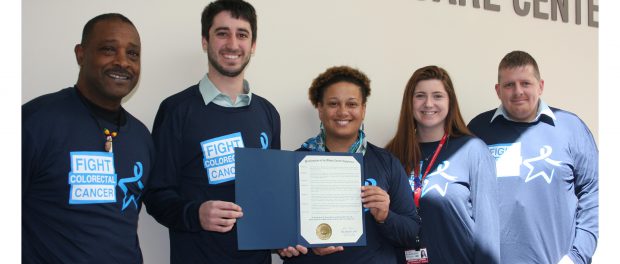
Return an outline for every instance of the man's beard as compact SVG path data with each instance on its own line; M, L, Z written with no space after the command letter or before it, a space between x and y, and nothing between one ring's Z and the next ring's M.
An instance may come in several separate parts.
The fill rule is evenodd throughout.
M230 77L235 77L242 73L250 61L250 57L238 70L232 70L234 71L227 70L220 64L217 61L211 54L212 53L208 53L208 59L210 64L214 67L216 71L225 76Z

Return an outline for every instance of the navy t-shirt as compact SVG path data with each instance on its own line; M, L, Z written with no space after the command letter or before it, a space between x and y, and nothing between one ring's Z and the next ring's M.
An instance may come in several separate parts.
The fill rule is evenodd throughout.
M158 151L149 193L146 194L145 203L148 213L170 230L171 263L270 263L272 258L268 250L252 251L237 251L236 225L231 231L224 233L203 230L199 222L198 213L199 206L205 201L214 200L234 202L234 147L265 148L280 149L280 117L274 106L265 99L253 93L250 105L236 108L229 108L210 103L205 105L197 84L168 98L162 102L155 119L153 130L153 138Z
M383 264L404 262L404 249L413 246L420 227L419 219L416 212L411 191L404 170L396 158L390 153L383 149L368 143L366 152L364 156L364 168L365 182L372 185L378 186L387 192L390 197L389 213L387 219L381 224L377 222L369 211L364 211L367 246L345 247L343 251L323 256L314 255L310 248L308 254L284 259L284 263L320 263L324 264L333 263L370 263ZM303 148L299 151L309 151Z
M142 263L142 258L137 233L138 216L141 209L141 200L151 168L154 150L149 131L141 122L122 109L126 120L123 124L111 123L93 114L87 103L80 98L75 88L67 88L58 92L38 97L22 106L22 259L24 263ZM113 154L104 150L105 136L104 127L119 133L113 140Z
M428 255L430 263L475 263L486 264L499 263L500 254L499 241L499 220L497 200L497 187L494 173L495 167L493 159L485 145L480 139L470 136L450 137L442 148L426 178L421 193L419 213L422 220L421 241L428 251ZM424 157L432 157L439 142L419 143ZM421 172L426 171L429 161L423 160Z

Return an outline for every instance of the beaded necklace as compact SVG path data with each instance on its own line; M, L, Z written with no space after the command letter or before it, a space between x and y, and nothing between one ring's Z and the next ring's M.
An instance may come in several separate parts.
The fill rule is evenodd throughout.
M103 131L104 141L104 149L106 152L113 153L113 140L117 137L120 130L121 123L123 123L123 111L121 108L118 112L113 112L102 108L89 101L79 90L75 87L76 92L81 100L85 105L89 111L89 113L94 120L98 127L99 131ZM116 124L116 131L111 130L103 127L100 121L100 118L110 122Z

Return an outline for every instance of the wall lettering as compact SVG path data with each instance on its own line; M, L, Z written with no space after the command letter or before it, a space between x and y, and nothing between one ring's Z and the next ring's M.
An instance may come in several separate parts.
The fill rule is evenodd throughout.
M598 28L598 13L599 9L598 0L585 0L587 8L582 8L582 0L512 0L512 9L515 14L522 17L532 17L537 19L555 21L561 21L566 24L573 23L576 25L581 25L582 18L587 18L589 28L590 27ZM500 12L503 10L501 4L507 5L508 1L502 0L482 0L482 9L487 11ZM481 9L481 0L442 0L431 0L434 2L446 2L451 5L468 6L468 1L471 7Z

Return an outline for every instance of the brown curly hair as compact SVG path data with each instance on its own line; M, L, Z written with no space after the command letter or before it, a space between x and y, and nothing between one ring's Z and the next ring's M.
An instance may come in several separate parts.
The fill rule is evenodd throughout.
M314 79L309 89L309 98L314 107L318 107L318 104L322 101L326 88L338 82L346 82L354 84L360 87L360 90L362 94L362 103L366 104L367 98L371 92L369 79L363 72L348 66L335 66L329 68Z

